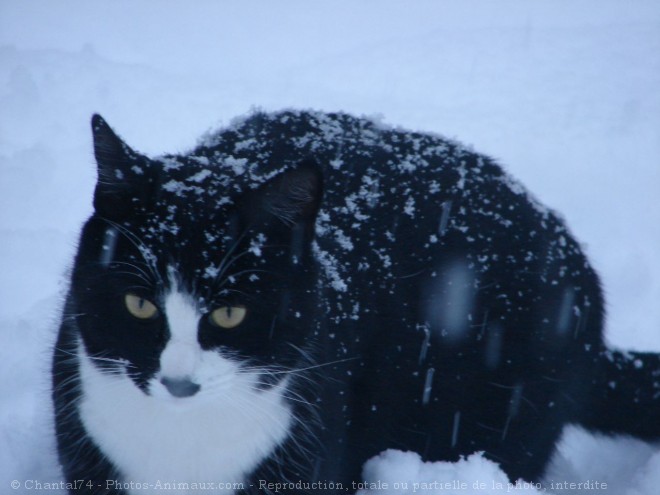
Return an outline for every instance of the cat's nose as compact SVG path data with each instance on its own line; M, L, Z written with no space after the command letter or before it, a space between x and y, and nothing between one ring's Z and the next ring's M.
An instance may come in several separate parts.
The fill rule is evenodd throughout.
M184 398L195 395L200 390L200 385L193 382L187 378L179 379L174 379L163 377L160 381L174 397Z

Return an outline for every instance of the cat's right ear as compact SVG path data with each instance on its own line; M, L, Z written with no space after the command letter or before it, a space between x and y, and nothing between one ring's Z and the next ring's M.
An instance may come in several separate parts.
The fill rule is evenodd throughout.
M267 218L275 218L283 224L292 228L298 226L312 226L319 209L323 193L323 178L320 167L313 159L307 159L296 167L283 172L266 182L257 192L257 196L254 200L253 208L253 216L260 215ZM254 211L254 205L258 206Z
M146 162L146 158L135 152L120 139L100 115L94 114L91 121L93 136L94 151L98 170L98 177L94 197L94 207L97 214L112 220L120 220L128 215L140 202L140 191L145 189L139 185L140 175L144 175Z

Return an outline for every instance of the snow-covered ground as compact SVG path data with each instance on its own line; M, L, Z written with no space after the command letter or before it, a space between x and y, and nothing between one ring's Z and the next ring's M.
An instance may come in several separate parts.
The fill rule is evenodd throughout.
M299 107L383 116L386 123L453 136L498 159L544 203L561 212L601 274L608 300L607 338L616 347L660 351L660 25L660 3L656 0L623 2L619 0L475 0L403 2L390 0L256 1L68 1L0 0L0 407L0 493L7 493L10 480L59 481L51 430L47 367L66 275L80 224L90 212L95 173L89 125L90 114L99 111L133 147L149 154L182 151L193 146L200 134L256 107L268 109ZM660 491L660 450L625 439L596 439L575 428L569 429L550 476L556 481L608 483L607 494L650 495ZM420 482L466 480L467 488L416 487L425 493L507 493L490 482L505 479L496 466L477 456L456 464L422 465L413 454L390 452L365 467L369 481L407 480ZM582 488L559 493L584 493Z

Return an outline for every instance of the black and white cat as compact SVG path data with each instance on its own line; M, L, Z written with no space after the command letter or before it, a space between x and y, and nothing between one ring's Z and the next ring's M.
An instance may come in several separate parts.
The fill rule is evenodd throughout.
M366 460L389 448L416 451L426 460L454 460L478 450L501 465L511 479L540 480L564 424L577 423L593 430L654 440L660 438L660 360L656 354L614 352L605 348L602 337L604 306L597 276L563 223L488 158L440 137L395 129L349 115L288 111L275 114L256 113L209 137L189 154L147 159L124 144L99 115L92 119L98 173L93 214L83 228L54 357L53 378L59 455L67 480L92 493L147 493L170 481L183 491L214 487L242 493L271 493L278 482L280 491L302 493L350 491Z

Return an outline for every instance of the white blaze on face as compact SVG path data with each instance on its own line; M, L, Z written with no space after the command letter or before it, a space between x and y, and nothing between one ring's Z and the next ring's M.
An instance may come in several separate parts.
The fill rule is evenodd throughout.
M160 378L181 379L192 379L200 364L202 350L198 340L198 326L201 315L192 303L192 299L177 291L173 291L165 297L164 308L170 332L170 339L161 355L160 362Z

